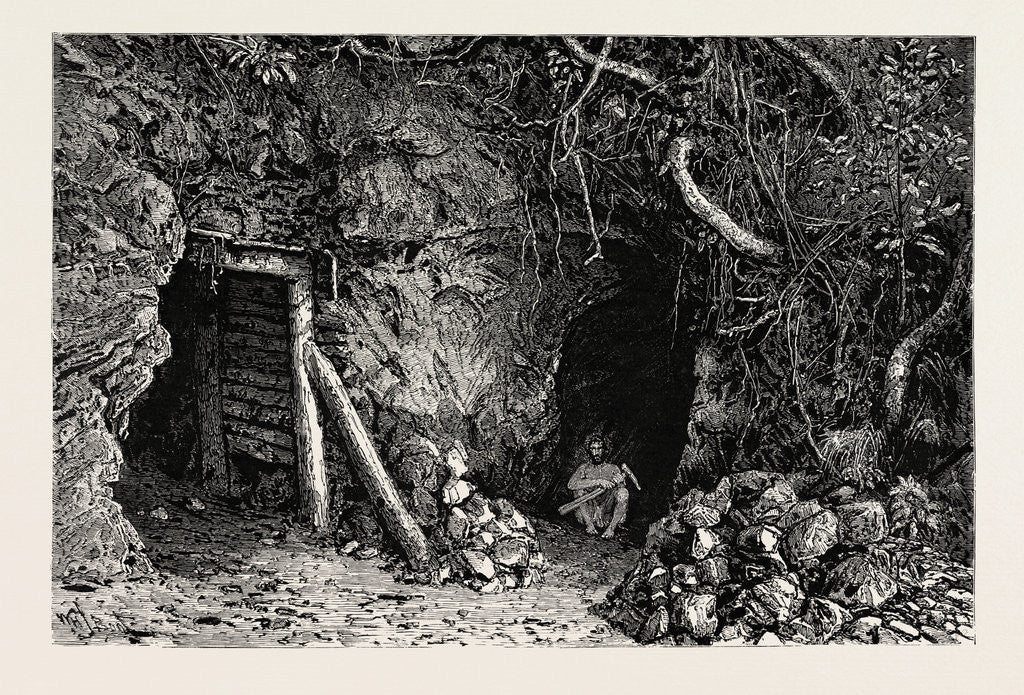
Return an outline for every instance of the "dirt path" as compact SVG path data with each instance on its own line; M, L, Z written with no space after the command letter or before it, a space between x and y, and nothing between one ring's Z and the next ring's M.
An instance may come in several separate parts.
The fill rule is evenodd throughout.
M58 644L123 643L193 646L325 646L348 645L414 646L440 644L485 645L635 646L633 642L587 612L632 565L638 552L628 544L585 537L566 526L540 521L536 525L550 565L544 584L500 595L482 595L460 586L426 587L396 583L380 560L348 557L317 541L279 516L240 511L208 499L193 490L156 473L131 473L117 494L144 540L153 563L160 571L156 576L107 584L86 581L53 583L53 639ZM194 496L203 508L188 502Z

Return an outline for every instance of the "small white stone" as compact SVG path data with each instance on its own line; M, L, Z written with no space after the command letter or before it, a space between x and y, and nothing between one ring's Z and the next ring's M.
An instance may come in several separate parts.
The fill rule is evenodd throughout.
M968 625L961 625L956 629L960 634L969 639L974 640L975 638L975 632L974 628Z
M896 631L912 638L917 638L920 634L919 630L912 626L904 622L897 620L893 620L889 622L889 627Z

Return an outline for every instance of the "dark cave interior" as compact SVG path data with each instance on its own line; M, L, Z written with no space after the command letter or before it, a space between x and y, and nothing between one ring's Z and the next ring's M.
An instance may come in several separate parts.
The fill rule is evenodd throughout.
M627 523L641 529L666 512L670 504L673 480L685 441L687 414L693 398L693 348L688 339L692 318L682 306L676 322L673 288L664 286L653 273L646 278L638 275L611 298L589 305L568 332L556 378L556 386L560 408L560 452L567 477L584 458L586 439L595 434L605 438L608 462L628 464L643 488L638 492L630 483L631 503Z

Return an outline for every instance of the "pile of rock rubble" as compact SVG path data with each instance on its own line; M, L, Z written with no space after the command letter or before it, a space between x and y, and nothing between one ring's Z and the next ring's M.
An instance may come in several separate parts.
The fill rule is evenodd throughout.
M596 610L622 631L644 643L668 640L686 644L753 644L913 641L950 642L973 638L973 594L958 587L974 580L970 569L947 564L936 570L937 554L919 544L888 538L889 522L884 506L878 500L850 497L801 500L782 474L750 470L723 477L712 491L692 490L666 516L651 526L639 560Z

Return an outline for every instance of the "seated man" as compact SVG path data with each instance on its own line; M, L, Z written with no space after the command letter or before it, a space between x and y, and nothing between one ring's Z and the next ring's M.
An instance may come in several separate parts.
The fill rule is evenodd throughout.
M596 489L601 489L607 492L583 504L575 510L577 518L589 534L595 535L603 528L602 537L612 538L618 526L625 518L629 499L629 493L624 483L626 477L617 465L604 462L605 447L604 442L600 437L594 436L587 440L589 460L584 462L575 470L568 483L568 487L578 498Z

